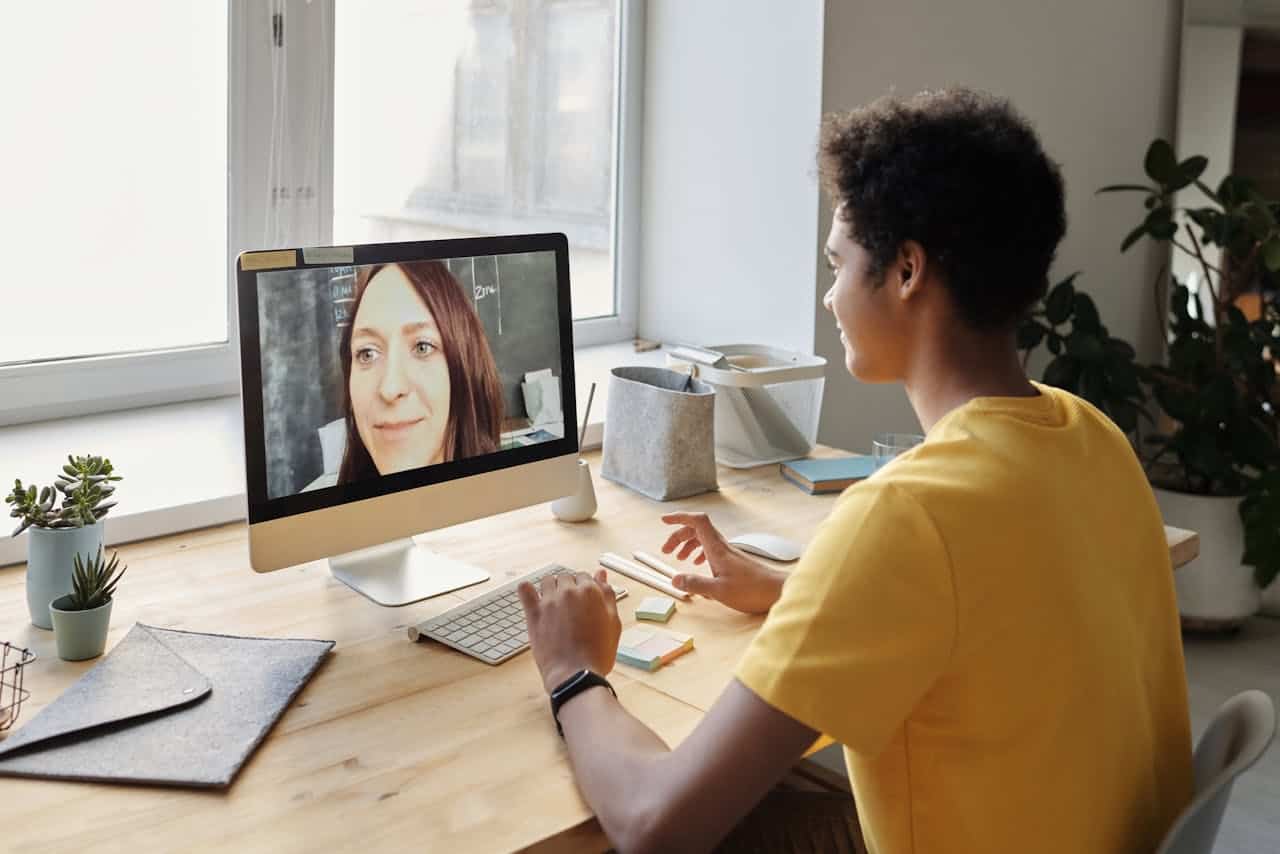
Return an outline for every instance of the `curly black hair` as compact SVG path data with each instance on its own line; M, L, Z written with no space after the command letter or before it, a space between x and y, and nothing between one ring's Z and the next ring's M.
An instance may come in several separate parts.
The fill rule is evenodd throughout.
M1066 227L1063 181L1058 166L1047 157L1029 123L1005 99L964 88L950 88L902 98L886 96L858 109L825 117L820 143L819 168L825 189L838 206L837 216L848 225L850 237L871 254L872 275L880 277L906 240L917 240L940 271L961 317L976 330L1010 329L1048 289L1048 270Z

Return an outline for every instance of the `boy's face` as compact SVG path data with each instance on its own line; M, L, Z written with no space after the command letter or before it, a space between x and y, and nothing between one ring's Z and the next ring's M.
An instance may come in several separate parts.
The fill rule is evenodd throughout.
M904 377L907 346L905 308L893 285L896 264L892 262L880 277L870 275L871 255L849 237L848 228L838 214L834 217L824 250L836 280L823 298L823 305L834 314L844 350L847 370L859 380L871 383L896 382Z

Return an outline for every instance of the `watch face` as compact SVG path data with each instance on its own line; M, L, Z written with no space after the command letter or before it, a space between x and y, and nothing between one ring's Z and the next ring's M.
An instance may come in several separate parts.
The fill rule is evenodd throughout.
M590 670L584 669L574 674L567 679L554 689L551 695L553 700L565 692L571 689L590 674Z

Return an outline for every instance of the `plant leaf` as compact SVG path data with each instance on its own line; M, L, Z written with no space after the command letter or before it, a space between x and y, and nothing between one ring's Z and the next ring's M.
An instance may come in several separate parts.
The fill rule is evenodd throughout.
M1207 185L1198 179L1194 181L1195 186L1199 189L1215 203L1220 203L1220 200L1217 194Z
M1074 393L1077 391L1080 372L1079 364L1073 357L1064 354L1053 359L1046 368L1043 377L1045 383Z
M1177 165L1174 178L1168 189L1177 190L1189 186L1198 179L1208 165L1208 161L1206 157L1198 155L1189 158Z
M1165 139L1157 139L1151 143L1144 159L1144 169L1148 177L1163 186L1170 184L1175 177L1178 165L1172 146Z
M1067 353L1083 362L1099 362L1103 357L1105 352L1101 341L1096 335L1081 329L1076 329L1067 337ZM1094 397L1102 396L1095 393Z
M1096 191L1097 194L1109 192L1116 192L1133 191L1157 194L1158 190L1149 186L1132 184L1115 184L1105 186Z
M1121 252L1127 251L1131 246L1147 233L1147 226L1144 224L1138 226L1134 229L1126 236L1121 245Z
M1017 331L1016 347L1021 350L1031 350L1038 346L1043 339L1047 330L1040 323L1033 321L1027 321L1020 325Z
M1111 404L1107 407L1107 413L1117 425L1126 433L1132 432L1137 426L1139 409L1125 399Z
M1092 331L1101 331L1101 320L1095 304L1089 294L1082 292L1077 292L1074 297L1074 307L1073 329L1079 329L1083 328Z
M1065 322L1070 315L1075 295L1075 290L1070 278L1059 283L1050 291L1045 301L1045 315L1049 323L1056 326Z
M1263 262L1268 271L1275 272L1280 272L1280 236L1276 236L1271 238L1265 245L1262 251Z

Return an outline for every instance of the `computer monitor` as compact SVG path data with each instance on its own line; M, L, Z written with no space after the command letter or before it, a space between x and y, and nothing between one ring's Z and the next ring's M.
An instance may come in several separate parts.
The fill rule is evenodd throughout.
M327 557L334 576L380 605L401 605L488 580L489 572L419 547L410 536L572 494L576 485L578 452L567 243L562 233L514 236L307 248L241 253L237 263L242 392L251 566L261 573Z

